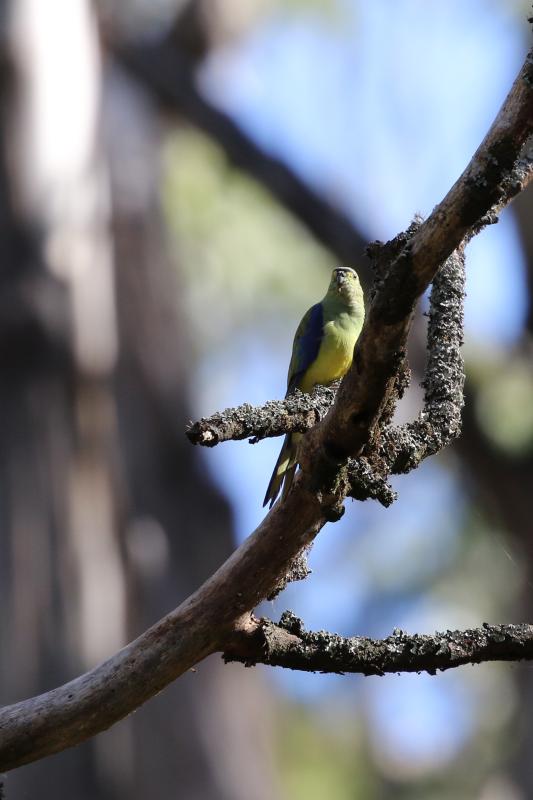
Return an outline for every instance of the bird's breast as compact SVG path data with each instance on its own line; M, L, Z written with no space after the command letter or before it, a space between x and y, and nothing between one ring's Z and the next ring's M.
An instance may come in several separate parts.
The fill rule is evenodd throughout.
M344 376L351 365L355 343L357 338L358 332L354 326L347 326L331 320L324 325L322 342L315 361L308 370L300 386L301 390L309 393L316 384L326 385Z

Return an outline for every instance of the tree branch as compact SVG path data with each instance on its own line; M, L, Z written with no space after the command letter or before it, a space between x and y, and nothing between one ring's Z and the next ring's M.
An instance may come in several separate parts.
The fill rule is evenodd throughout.
M327 451L339 457L358 455L366 441L371 438L375 424L393 389L396 362L405 351L408 331L416 302L433 278L441 264L467 239L473 228L479 231L481 222L493 208L499 208L510 199L504 188L506 178L515 171L523 148L533 131L533 56L530 52L493 124L468 166L443 200L419 228L390 267L376 293L355 352L353 365L340 387L336 402L326 417L306 438L314 437L315 447L309 449L326 467Z
M301 621L292 612L286 611L278 624L264 618L254 621L245 632L240 632L223 655L226 662L238 661L248 666L263 664L296 670L329 673L357 673L365 675L382 675L389 673L426 671L431 674L464 665L493 661L533 660L533 625L489 625L485 623L481 628L440 632L431 635L409 634L396 628L390 637L380 640L357 636L347 638L323 631L305 631Z
M461 411L463 404L464 368L460 349L463 341L464 255L462 249L452 254L435 276L431 293L428 330L428 359L423 382L425 390L424 407L417 420L399 427L386 426L375 448L365 448L366 458L352 459L349 463L349 495L357 499L376 498L386 507L394 500L395 494L386 483L391 474L406 473L417 467L423 459L438 452L459 435L461 427ZM245 404L237 408L230 408L194 423L186 432L192 443L211 447L221 442L253 436L252 443L267 437L308 430L323 418L335 400L336 389L318 386L311 394L296 393L281 401L271 401L260 407L255 407Z
M211 447L230 440L241 440L252 437L252 444L264 439L294 432L306 432L324 417L334 401L338 384L334 387L317 386L309 395L298 390L283 400L269 401L262 406L253 406L247 403L235 408L229 408L191 424L186 433L191 443Z
M495 203L486 216L481 218L478 224L473 226L471 232L467 238L468 241L479 232L485 225L497 223L499 213L515 197L527 188L533 179L533 142L529 138L523 145L520 155L513 168L509 173L502 181L501 186L501 199Z
M389 471L394 474L409 472L418 466L423 459L440 451L460 434L465 375L461 347L463 343L463 313L465 274L463 249L459 248L449 257L437 274L433 282L430 303L427 342L428 359L422 384L425 390L424 407L417 420L384 432L380 444L380 453L386 460Z
M284 503L277 503L254 532L201 588L182 605L109 660L63 687L0 710L0 771L4 771L81 742L119 720L211 652L224 649L236 634L256 625L250 611L275 589L297 555L311 543L326 521L340 514L348 485L341 473L348 457L359 455L369 439L376 440L380 422L397 387L397 365L403 352L414 305L445 260L494 205L503 202L502 182L513 170L522 146L533 129L532 91L533 65L529 55L494 124L465 172L427 221L414 233L379 282L351 369L342 383L334 404L324 419L306 435L302 471Z

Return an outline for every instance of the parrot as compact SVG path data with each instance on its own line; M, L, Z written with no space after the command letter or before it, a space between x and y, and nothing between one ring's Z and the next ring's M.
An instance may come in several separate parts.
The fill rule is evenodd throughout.
M352 363L354 348L363 327L365 312L363 291L356 270L350 267L338 267L333 270L327 292L322 300L310 308L303 317L296 331L288 373L286 397L297 389L309 394L316 385L328 385L346 374ZM282 501L288 496L298 464L298 446L303 434L293 433L286 435L264 498L263 507L269 502L272 508L283 484Z

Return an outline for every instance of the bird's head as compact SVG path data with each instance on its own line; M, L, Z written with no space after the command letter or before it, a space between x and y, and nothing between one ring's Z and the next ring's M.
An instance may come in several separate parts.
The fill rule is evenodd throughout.
M339 296L349 304L357 303L362 301L362 288L357 273L353 268L347 267L338 267L333 270L328 292L333 294Z

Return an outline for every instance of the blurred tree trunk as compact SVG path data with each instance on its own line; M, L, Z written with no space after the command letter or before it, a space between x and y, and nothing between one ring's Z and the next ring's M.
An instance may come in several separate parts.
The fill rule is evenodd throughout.
M134 624L130 637L151 623L175 603L177 586L182 600L215 570L231 549L231 519L227 503L214 488L200 459L183 434L189 416L187 393L190 347L177 300L179 296L164 247L165 233L161 222L157 192L159 134L148 98L139 94L122 73L115 73L108 82L107 113L112 170L113 224L117 272L118 320L121 351L117 373L118 415L130 497L130 522L127 539L135 595L131 603ZM241 672L223 665L215 656L135 714L135 751L140 797L150 796L152 775L166 773L169 785L179 787L177 795L189 798L237 798L268 799L279 795L274 786L268 706L257 674L243 682ZM166 552L166 561L154 556Z
M159 130L150 105L117 74L101 76L100 57L89 2L78 0L44 6L35 0L13 2L16 21L12 62L7 51L1 53L0 252L0 537L1 703L8 703L62 683L107 656L184 598L228 553L232 544L231 512L183 435L187 414L188 348L177 292L165 250L165 238L157 196ZM126 721L84 745L9 774L7 796L98 798L260 799L276 797L270 748L269 721L258 674L249 674L243 685L240 667L229 669L216 660L207 662Z

